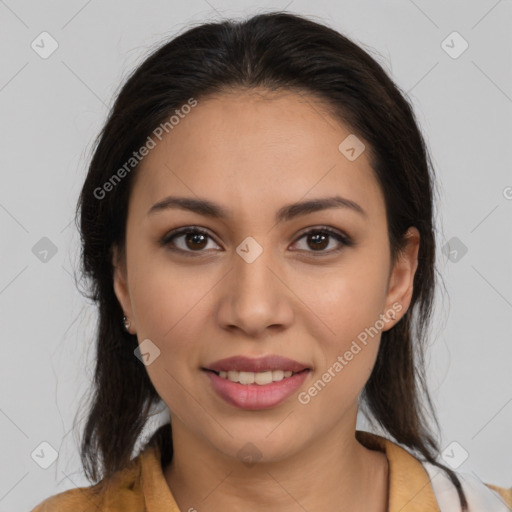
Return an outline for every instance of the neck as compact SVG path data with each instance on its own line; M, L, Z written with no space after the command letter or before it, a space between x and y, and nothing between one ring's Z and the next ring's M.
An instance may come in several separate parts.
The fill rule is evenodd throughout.
M172 461L164 471L165 478L180 510L206 512L222 510L233 510L277 512L304 510L311 512L333 510L333 502L337 512L352 512L372 510L378 512L386 512L388 499L388 465L385 453L369 450L355 439L355 421L346 432L336 431L317 439L301 451L277 461L262 460L256 463L244 462L220 452L193 433L176 418L171 418L174 452Z

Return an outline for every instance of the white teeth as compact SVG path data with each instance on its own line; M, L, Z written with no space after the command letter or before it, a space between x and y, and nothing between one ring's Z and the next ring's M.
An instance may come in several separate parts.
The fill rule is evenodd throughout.
M280 370L275 370L273 371L272 372L272 380L275 381L279 381L283 379L284 377L284 371Z
M259 385L264 385L268 384L272 382L272 371L269 371L265 372L253 373L254 377L255 383Z
M239 371L238 381L242 384L253 384L255 381L255 374L252 372L247 372L241 371L240 373Z
M256 372L236 371L233 370L229 371L220 371L219 376L236 383L247 385L252 384L265 385L273 382L277 382L292 376L293 372L291 371L276 370L263 372Z

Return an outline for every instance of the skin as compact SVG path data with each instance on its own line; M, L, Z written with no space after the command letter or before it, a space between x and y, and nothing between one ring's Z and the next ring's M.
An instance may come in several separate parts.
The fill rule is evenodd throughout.
M388 463L385 454L365 448L355 438L358 399L376 360L380 338L378 333L306 406L298 402L297 394L308 389L350 347L353 340L396 303L402 308L381 330L390 329L406 311L410 303L419 244L419 231L410 227L404 252L391 266L384 198L370 164L368 150L351 162L337 148L352 131L330 115L318 100L292 93L238 91L204 99L154 148L141 164L132 189L127 220L126 253L114 252L114 290L139 342L149 338L162 352L146 369L159 395L169 408L173 434L174 458L163 474L181 510L195 509L201 512L224 510L284 512L306 509L310 512L330 510L345 511L387 510ZM260 411L245 411L227 404L214 391L201 367L233 355L255 356L279 354L307 364L312 370L298 392L276 407ZM324 209L276 225L274 216L278 209L289 203L336 194L356 202L367 212L365 216L347 208ZM148 215L151 206L170 195L206 198L232 211L232 217L222 220L175 208ZM186 254L179 254L159 243L172 229L196 225L208 231L210 238L187 242L185 235L173 240ZM355 244L347 247L330 236L320 252L304 231L324 225L349 236ZM254 262L248 264L235 250L248 235L254 238L264 250ZM249 442L256 446L261 460L248 467L236 453Z

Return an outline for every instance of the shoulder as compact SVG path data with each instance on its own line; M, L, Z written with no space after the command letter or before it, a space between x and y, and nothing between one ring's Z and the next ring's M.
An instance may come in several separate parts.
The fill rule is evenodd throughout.
M97 495L91 491L90 487L79 488L71 489L49 497L35 507L31 512L71 512L77 510L85 512L102 510L101 495Z
M140 479L142 460L142 454L138 455L127 467L119 471L107 482L103 480L94 485L87 487L81 487L67 490L49 497L37 505L31 512L96 512L100 511L109 512L138 512L144 509L144 499Z
M461 509L459 496L456 488L444 470L435 465L417 458L404 447L384 437L369 432L357 431L356 436L361 443L371 449L379 449L385 452L388 460L390 473L389 486L390 499L393 505L392 510L409 510L421 504L421 510L459 512ZM486 484L471 474L455 471L467 500L470 512L512 512L512 488L507 489L490 484Z

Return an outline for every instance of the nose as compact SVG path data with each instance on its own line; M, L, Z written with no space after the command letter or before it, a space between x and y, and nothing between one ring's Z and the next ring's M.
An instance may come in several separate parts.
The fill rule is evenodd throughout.
M290 326L293 320L293 294L286 282L286 277L279 262L273 256L273 251L264 249L258 244L254 244L254 240L250 240L247 245L241 244L233 258L233 264L232 268L223 281L220 290L221 296L217 312L220 325L225 329L241 331L251 338L265 338L273 331L281 331ZM254 251L261 252L253 261Z

